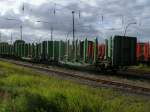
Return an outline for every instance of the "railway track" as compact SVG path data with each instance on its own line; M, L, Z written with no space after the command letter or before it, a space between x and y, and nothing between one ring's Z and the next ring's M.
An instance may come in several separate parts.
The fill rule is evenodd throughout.
M50 73L54 73L58 75L71 77L74 78L78 79L82 79L86 81L90 81L95 83L99 85L100 86L110 87L112 88L121 90L126 91L133 93L139 94L146 95L150 96L150 88L148 88L140 86L132 85L130 84L117 81L113 81L99 78L90 77L86 76L73 73L65 72L63 71L53 70L42 66L29 63L26 62L26 63L18 61L11 60L1 59L0 59L1 61L5 61L10 62L17 65L25 67L34 69L40 71L42 71Z

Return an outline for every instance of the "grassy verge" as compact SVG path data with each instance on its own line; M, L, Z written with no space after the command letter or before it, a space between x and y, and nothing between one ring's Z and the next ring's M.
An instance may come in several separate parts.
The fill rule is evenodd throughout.
M143 64L139 64L141 65L129 67L132 69L142 70L145 71L150 72L150 66Z
M0 62L0 112L150 112L150 100L144 97L140 97L123 94L122 92L116 92L110 89L101 89L89 87L84 85L76 84L74 82L68 81L64 81L60 79L55 78L46 76L44 76L30 69L24 68L8 63L4 62Z

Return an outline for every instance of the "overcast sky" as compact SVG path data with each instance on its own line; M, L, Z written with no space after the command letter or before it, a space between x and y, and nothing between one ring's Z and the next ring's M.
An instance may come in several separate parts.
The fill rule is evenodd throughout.
M149 14L150 8L150 0L0 0L0 29L2 40L5 41L10 42L10 38L11 32L13 36L13 40L20 38L20 28L19 28L22 23L23 27L23 38L25 41L36 42L44 40L50 40L50 30L52 26L54 33L53 37L55 40L64 39L69 38L67 39L72 39L72 11L75 10L75 34L76 38L84 39L86 36L89 40L97 37L101 40L108 37L112 35L123 35L127 24L136 22L136 24L133 24L128 27L126 35L130 36L134 36L138 37L138 39L142 41L146 40L150 40L150 12ZM35 21L45 21L49 23L39 23ZM6 18L13 19L17 20L6 20ZM24 11L23 8L23 3L24 5Z

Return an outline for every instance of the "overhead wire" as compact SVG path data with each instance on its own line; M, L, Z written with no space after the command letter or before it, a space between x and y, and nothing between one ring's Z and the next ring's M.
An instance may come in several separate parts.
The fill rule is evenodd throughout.
M68 20L64 21L66 20L58 21L56 17L58 15L60 15L58 13L68 14L71 15L71 11L74 10L76 12L76 16L78 13L78 19L79 17L78 21L75 22L79 22L79 24L83 23L83 20L85 23L85 19L84 21L85 18L83 18L81 13L81 9L76 9L78 10L68 7L66 6L68 5L62 5L58 3L56 3L52 1L49 2L52 3L54 7L53 8L51 14L52 12L52 17L56 18L55 19L55 24L54 22L55 25L59 23L58 22L61 24L65 25L66 23L67 25ZM104 21L104 16L105 15L101 14L101 23L104 24L105 19ZM83 3L82 1L80 0L78 1L81 3ZM23 6L23 11L24 9L24 4ZM122 25L123 23L123 18L122 20ZM90 6L93 8L96 8L94 7ZM71 21L70 19L70 21L69 24ZM84 5L85 3L84 1L84 3ZM98 11L97 13L99 13ZM76 26L78 26L77 24ZM80 25L79 27L81 27ZM63 11L64 10L66 11ZM76 17L77 19L77 16ZM98 20L99 22L99 19Z

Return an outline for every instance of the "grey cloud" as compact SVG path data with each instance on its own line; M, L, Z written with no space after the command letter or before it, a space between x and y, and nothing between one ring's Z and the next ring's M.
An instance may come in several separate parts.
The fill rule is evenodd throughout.
M112 35L117 34L123 34L125 28L128 23L133 22L137 22L137 25L132 25L128 30L127 35L133 36L137 36L140 39L148 40L150 35L149 31L150 29L150 17L149 13L150 7L150 2L147 0L142 1L140 0L95 0L96 4L96 6L92 6L92 5L86 3L73 1L72 3L70 2L62 7L62 5L57 5L62 3L57 2L55 17L54 14L54 10L55 4L51 2L42 4L40 6L36 6L25 2L24 7L25 5L24 15L21 10L22 6L21 4L20 9L20 14L16 14L12 11L8 11L5 15L1 16L1 18L6 18L8 17L17 19L21 20L21 16L29 16L29 20L25 20L23 23L24 29L23 27L24 37L27 41L31 41L38 40L42 37L42 39L40 40L47 39L50 37L50 27L54 26L54 36L57 40L59 38L63 39L66 39L68 34L68 38L72 38L72 16L71 12L72 10L76 10L75 19L75 26L76 36L83 39L85 36L91 39L94 37L99 37L101 41L101 38L106 38ZM16 30L17 33L18 31L18 37L19 35L18 26L21 22L16 22L1 20L0 23L0 28L3 29L12 29ZM35 24L36 20L40 20L47 21L51 24ZM81 12L80 19L79 16L79 9ZM122 18L123 16L124 24L122 24L122 23ZM116 30L108 30L111 29L113 28ZM103 23L102 20L102 15L103 17Z

